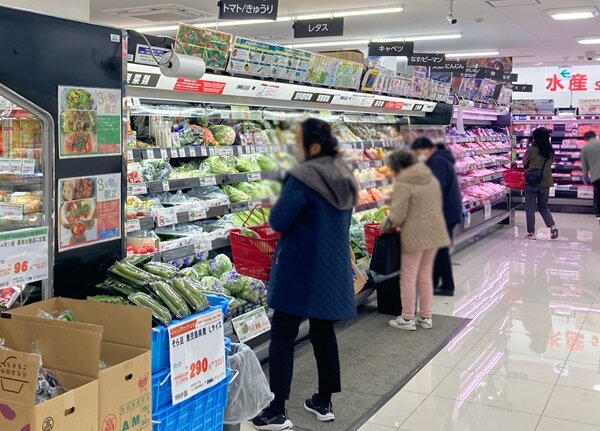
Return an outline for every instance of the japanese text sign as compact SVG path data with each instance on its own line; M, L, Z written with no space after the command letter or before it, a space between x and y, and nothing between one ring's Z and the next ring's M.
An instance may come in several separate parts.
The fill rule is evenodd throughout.
M532 93L533 91L533 85L529 84L513 84L513 91L516 92L521 92Z
M445 62L445 57L443 54L421 53L414 53L408 56L408 66L420 66L431 67L436 66Z
M295 22L293 27L294 31L294 37L297 38L320 37L333 36L343 36L344 28L344 18L335 18L329 19L325 19L303 20Z
M219 0L219 19L252 20L257 19L276 20L278 11L278 0Z
M459 74L465 71L467 67L467 61L446 61L436 65L432 66L432 72L451 72L455 76L459 76Z
M48 278L48 227L40 227L0 233L0 288L3 288L43 280Z
M271 329L271 324L269 320L264 307L261 307L232 319L232 325L241 343L244 343L259 336L260 335L267 332Z
M191 397L200 392L217 384L226 378L226 369L223 321L222 311L218 309L168 327L169 336L171 371L172 397L173 406Z
M397 56L403 56L408 57L412 55L414 51L414 42L370 42L369 44L368 57Z
M575 92L600 91L600 79L594 79L587 73L572 73L570 69L564 68L546 77L546 90L551 92L568 91Z

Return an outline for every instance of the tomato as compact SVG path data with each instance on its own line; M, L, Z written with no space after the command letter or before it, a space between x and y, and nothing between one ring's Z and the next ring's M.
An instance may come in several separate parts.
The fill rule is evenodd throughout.
M146 245L145 247L146 253L155 253L156 251L155 247L154 247L151 245Z

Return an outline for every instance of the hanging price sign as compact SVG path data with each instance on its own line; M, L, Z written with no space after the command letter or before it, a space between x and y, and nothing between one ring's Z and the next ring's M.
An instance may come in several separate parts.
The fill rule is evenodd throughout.
M198 180L200 180L200 185L203 187L211 186L215 186L217 184L217 180L215 176L209 176L207 177L202 177Z
M4 251L0 256L0 288L24 284L46 279L48 278L48 227L25 229L10 232L0 233L0 249Z
M269 320L264 307L261 307L232 319L232 324L235 332L239 338L240 342L244 343L257 337L267 332L271 329L271 324Z
M194 221L206 219L207 218L207 214L206 210L190 210L188 213L188 217L190 221Z
M488 220L491 219L492 215L492 206L490 201L484 201L484 220Z
M136 218L137 219L133 219L127 220L126 227L126 229L127 233L134 232L141 230L140 220Z
M465 229L469 229L471 226L471 221L472 215L471 217L471 212L467 210L464 214L464 227Z
M221 309L216 310L168 327L169 335L172 393L173 406L192 397L198 393L217 384L225 379L226 373L223 319Z
M592 199L594 198L593 187L579 186L578 189L577 194L577 198L580 199Z
M161 227L176 224L178 223L177 213L175 208L164 208L155 211L154 214L156 221L157 226Z

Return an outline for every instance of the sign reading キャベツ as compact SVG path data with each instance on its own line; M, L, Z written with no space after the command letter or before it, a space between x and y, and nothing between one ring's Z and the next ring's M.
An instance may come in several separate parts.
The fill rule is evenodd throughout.
M294 31L294 38L307 38L318 37L339 36L343 36L344 30L344 18L324 18L326 19L303 20L295 22L293 27Z
M219 0L219 19L250 20L262 19L267 20L276 20L278 12L278 0Z
M378 57L387 56L392 57L399 56L410 57L414 52L414 42L369 42L368 57Z

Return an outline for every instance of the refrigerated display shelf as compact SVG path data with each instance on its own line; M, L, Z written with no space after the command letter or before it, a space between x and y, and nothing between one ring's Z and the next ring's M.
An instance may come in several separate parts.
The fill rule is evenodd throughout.
M487 155L496 154L507 153L511 151L511 147L500 147L498 148L490 148L474 150L466 150L459 153L460 157L467 157L481 155Z
M360 188L364 190L369 189L381 187L393 184L393 180L391 179L386 179L382 180L376 180L372 181L362 182L359 184Z
M501 166L510 163L510 159L503 159L487 163L475 164L459 167L456 170L458 174L462 174L478 169L482 169Z
M480 177L472 178L467 180L461 181L459 180L461 188L465 188L466 187L475 185L500 179L504 176L503 175L500 171L500 173L496 173Z
M392 204L391 203L391 199L386 199L380 201L372 202L360 205L354 208L356 213L380 208L384 206Z
M128 160L138 161L143 160L166 159L190 158L216 156L241 155L262 154L268 154L280 151L290 151L291 145L281 144L276 145L251 145L229 146L193 146L170 148L128 149Z

